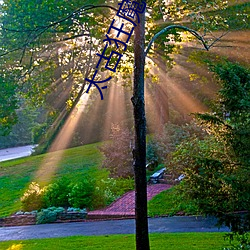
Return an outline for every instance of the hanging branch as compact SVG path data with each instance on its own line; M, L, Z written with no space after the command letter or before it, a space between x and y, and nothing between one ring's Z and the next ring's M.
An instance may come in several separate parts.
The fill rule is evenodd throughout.
M109 8L115 11L119 11L116 8L110 5L86 5L79 8L64 18L63 18L48 25L37 26L37 27L33 29L19 30L12 29L6 28L3 26L2 25L2 29L6 31L17 32L25 32L23 33L30 32L35 32L45 28L47 29L62 23L67 20L73 17L82 13L82 12L97 8Z
M201 35L196 31L192 29L185 26L179 25L171 25L167 27L166 27L156 34L154 36L149 43L145 51L145 55L146 57L152 45L158 37L172 29L180 29L186 31L187 31L190 33L199 40L207 51L219 40L229 32L223 34L209 45L207 43L203 36Z
M31 44L33 42L44 33L49 29L64 22L73 17L82 13L83 12L98 8L108 8L115 11L119 11L116 8L110 5L87 5L81 7L64 18L63 18L48 25L41 26L37 26L37 27L33 29L23 30L17 30L5 28L4 26L1 27L3 30L13 32L22 32L27 33L38 32L36 35L35 33L32 39L31 39L21 46L5 52L1 54L0 53L0 57L19 50L26 50L27 46ZM89 34L81 34L81 36L85 36L83 35L89 36Z

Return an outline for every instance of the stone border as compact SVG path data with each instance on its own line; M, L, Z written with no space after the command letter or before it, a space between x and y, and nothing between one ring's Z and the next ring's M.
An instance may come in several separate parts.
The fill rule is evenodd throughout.
M4 218L0 218L0 227L19 226L31 225L35 225L36 223L36 216L37 215L33 214L15 215L17 214ZM77 212L64 212L59 214L57 220L53 223L68 222L75 222L82 221L86 219L87 213Z

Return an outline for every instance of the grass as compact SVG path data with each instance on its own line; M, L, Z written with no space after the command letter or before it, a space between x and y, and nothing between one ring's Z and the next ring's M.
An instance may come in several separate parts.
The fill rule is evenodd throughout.
M31 181L37 181L34 176L40 167L46 155L42 155L34 156L0 163L0 217L7 216L21 209L21 205L20 198ZM63 176L73 181L80 181L86 174L94 176L98 175L98 178L106 177L107 173L106 171L101 171L98 167L102 161L102 156L97 147L100 143L92 144L70 149L64 151L62 159L59 163L56 173L52 176L52 180ZM56 153L50 153L52 157L57 154Z
M20 198L28 186L32 181L37 181L34 176L41 165L47 154L34 156L25 158L2 162L0 168L0 217L5 217L21 209L21 205ZM59 163L56 173L52 176L52 180L62 177L65 177L75 182L80 181L84 176L92 176L97 179L107 178L107 171L102 171L97 167L101 164L102 156L97 147L101 143L96 143L70 149L64 151L62 159ZM180 205L176 199L176 195L173 188L161 193L153 198L149 203L149 216L172 215L182 210L187 213L195 213L192 206L190 207L185 203L180 201ZM56 151L55 153L50 153L52 157L57 155Z
M198 214L198 210L194 204L190 203L189 203L177 194L175 186L171 188L162 192L151 199L148 204L148 212L149 216L154 217L165 215L173 215L179 212L182 212L186 214L194 214L192 215Z
M110 236L78 236L62 238L31 240L14 241L0 242L0 250L54 250L52 249L59 250L67 249L74 250L83 249L87 250L94 249L108 250L113 249L126 250L131 249L135 249L135 235L112 235ZM150 240L151 250L166 250L164 249L173 250L220 250L224 247L228 246L228 242L223 239L224 233L169 233L167 234L150 234Z

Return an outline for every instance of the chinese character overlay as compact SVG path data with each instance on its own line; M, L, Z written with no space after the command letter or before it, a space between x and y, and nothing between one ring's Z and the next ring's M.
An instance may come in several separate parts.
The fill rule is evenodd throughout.
M106 82L112 79L111 75L106 80L95 80L99 68L102 61L106 60L105 68L113 72L116 72L117 67L123 55L115 50L110 50L108 46L112 46L112 42L116 47L116 49L120 49L120 45L124 46L123 47L123 51L127 51L127 47L126 43L128 43L134 31L134 26L129 31L123 22L118 28L115 24L115 20L114 18L111 24L106 35L106 39L102 41L107 43L106 44L104 49L101 54L99 53L95 54L99 57L99 59L95 68L95 71L91 79L86 78L84 79L90 83L86 92L89 93L91 87L93 86L97 88L103 101L103 96L102 89L106 89L108 86L99 87L98 84ZM131 23L135 26L137 26L136 21L140 23L139 13L143 13L146 8L146 2L139 3L135 1L124 0L119 4L119 9L116 16ZM112 38L114 31L116 34L116 38Z
M118 12L117 11L117 16L118 16L125 19L130 22L135 26L137 26L135 22L136 16L139 24L140 22L139 13L143 13L145 11L146 7L146 3L144 2L143 1L140 5L139 3L135 1L123 0L122 3L117 4L120 6Z
M100 58L96 66L96 68L98 68L100 64L102 59L108 60L107 61L107 62L105 66L105 68L114 72L116 72L116 67L117 67L119 63L121 58L123 55L119 53L112 50L111 55L110 53L109 57L104 56L104 52L105 53L108 46L109 45L106 45L102 53L103 54L98 54L97 52L96 56L97 54ZM113 55L117 55L118 56L118 60L117 60L114 68L109 67L108 65L111 60Z
M94 85L98 90L101 96L101 100L103 100L103 95L101 89L105 89L108 87L106 86L105 86L101 88L96 84L99 83L103 83L108 81L112 79L112 78L110 75L107 79L100 81L96 81L94 80L98 71L99 70L95 70L95 72L93 76L92 75L92 79L89 79L85 78L86 81L90 82L90 83L86 92L87 93L88 93L92 85Z

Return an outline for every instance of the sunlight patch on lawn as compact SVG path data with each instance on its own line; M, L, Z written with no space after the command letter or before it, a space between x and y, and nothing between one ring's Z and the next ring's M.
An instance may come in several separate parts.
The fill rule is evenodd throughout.
M54 152L52 153L48 153L44 159L35 176L35 180L36 180L40 183L47 184L55 173L58 167L59 163L63 157L64 152L64 148L65 150L69 144L71 140L82 113L84 110L88 102L88 99L89 95L85 95L74 108L71 114L68 118L64 125L52 144L49 150L49 152Z

